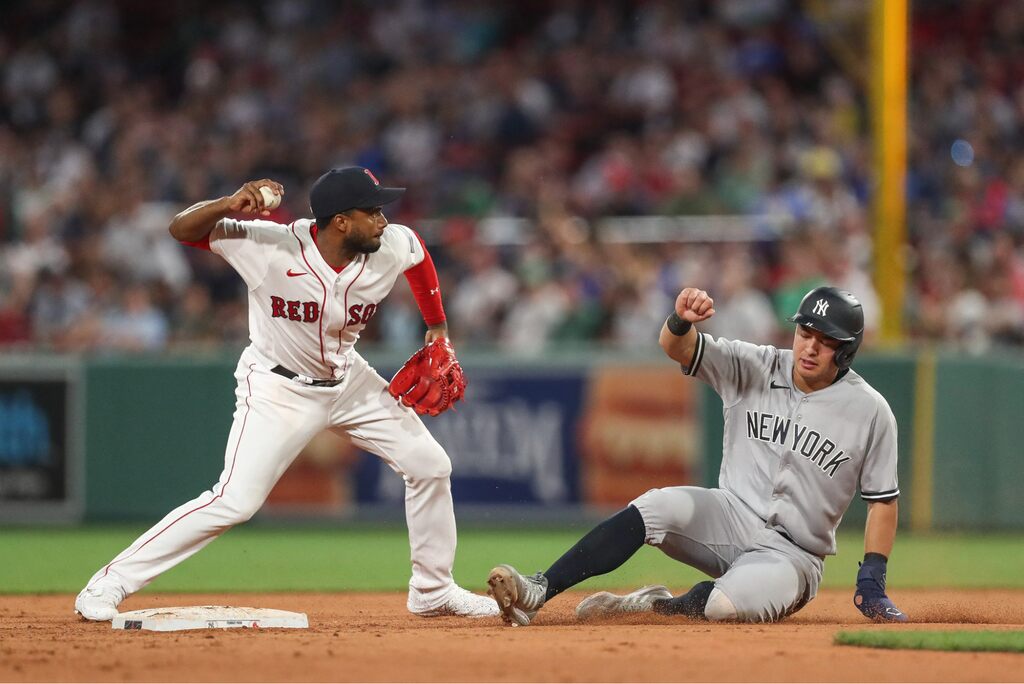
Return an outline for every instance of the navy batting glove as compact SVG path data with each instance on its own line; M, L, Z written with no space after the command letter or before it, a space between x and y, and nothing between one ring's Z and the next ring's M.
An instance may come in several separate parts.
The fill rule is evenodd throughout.
M867 553L858 573L854 601L855 605L867 618L878 621L905 622L909 619L903 612L899 610L885 592L887 558L883 554Z

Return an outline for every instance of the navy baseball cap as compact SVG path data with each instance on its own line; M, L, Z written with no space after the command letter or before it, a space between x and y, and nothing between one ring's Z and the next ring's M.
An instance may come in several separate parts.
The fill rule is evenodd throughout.
M351 166L331 169L315 181L310 192L310 207L314 217L325 218L355 208L368 208L382 206L396 200L405 192L405 188L382 187L378 179L366 168L358 166Z

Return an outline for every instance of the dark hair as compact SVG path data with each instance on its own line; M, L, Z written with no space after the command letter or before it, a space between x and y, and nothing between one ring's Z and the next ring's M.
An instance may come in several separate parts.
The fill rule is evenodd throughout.
M316 217L315 220L317 226L319 230L323 230L333 219L334 215L327 217Z

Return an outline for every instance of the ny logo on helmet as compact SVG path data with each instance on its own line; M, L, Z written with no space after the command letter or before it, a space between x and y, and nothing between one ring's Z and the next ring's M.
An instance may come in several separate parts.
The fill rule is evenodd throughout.
M813 310L814 314L822 316L826 316L826 313L829 306L829 302L824 299L818 299L815 305Z

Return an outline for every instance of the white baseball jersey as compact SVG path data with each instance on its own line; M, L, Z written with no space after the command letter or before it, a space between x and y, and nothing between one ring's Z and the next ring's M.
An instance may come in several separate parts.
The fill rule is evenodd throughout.
M806 394L793 387L793 351L721 339L700 332L691 366L683 370L709 383L723 399L725 420L720 487L735 494L772 528L787 535L803 548L821 556L835 554L835 531L858 486L865 501L884 501L898 497L896 420L885 399L852 370L829 387Z
M452 574L456 545L456 528L450 484L451 461L414 412L389 395L386 382L352 347L399 275L425 259L422 243L407 226L391 224L385 228L378 252L358 255L338 273L323 259L313 239L313 221L305 218L287 226L263 220L243 221L224 219L211 231L209 248L226 259L248 284L251 345L243 352L236 368L235 415L224 454L224 468L215 486L175 509L94 575L88 586L111 587L123 596L139 590L160 574L191 556L231 526L246 521L261 507L272 488L304 446L323 429L346 434L355 445L380 457L404 479L412 568L407 605L412 612L425 615L444 613L450 597L458 595ZM474 614L498 614L493 602L481 599L487 608L463 608ZM307 378L288 378L271 370L279 365ZM307 379L336 379L331 385L312 385Z
M222 219L210 235L210 249L224 258L238 271L248 286L250 337L254 347L266 360L307 377L325 379L342 376L350 362L348 356L363 329L392 288L398 276L424 259L424 252L418 237L405 225L390 224L385 228L379 251L369 254L359 254L338 273L323 258L313 239L314 220L301 218L288 226L269 221Z

